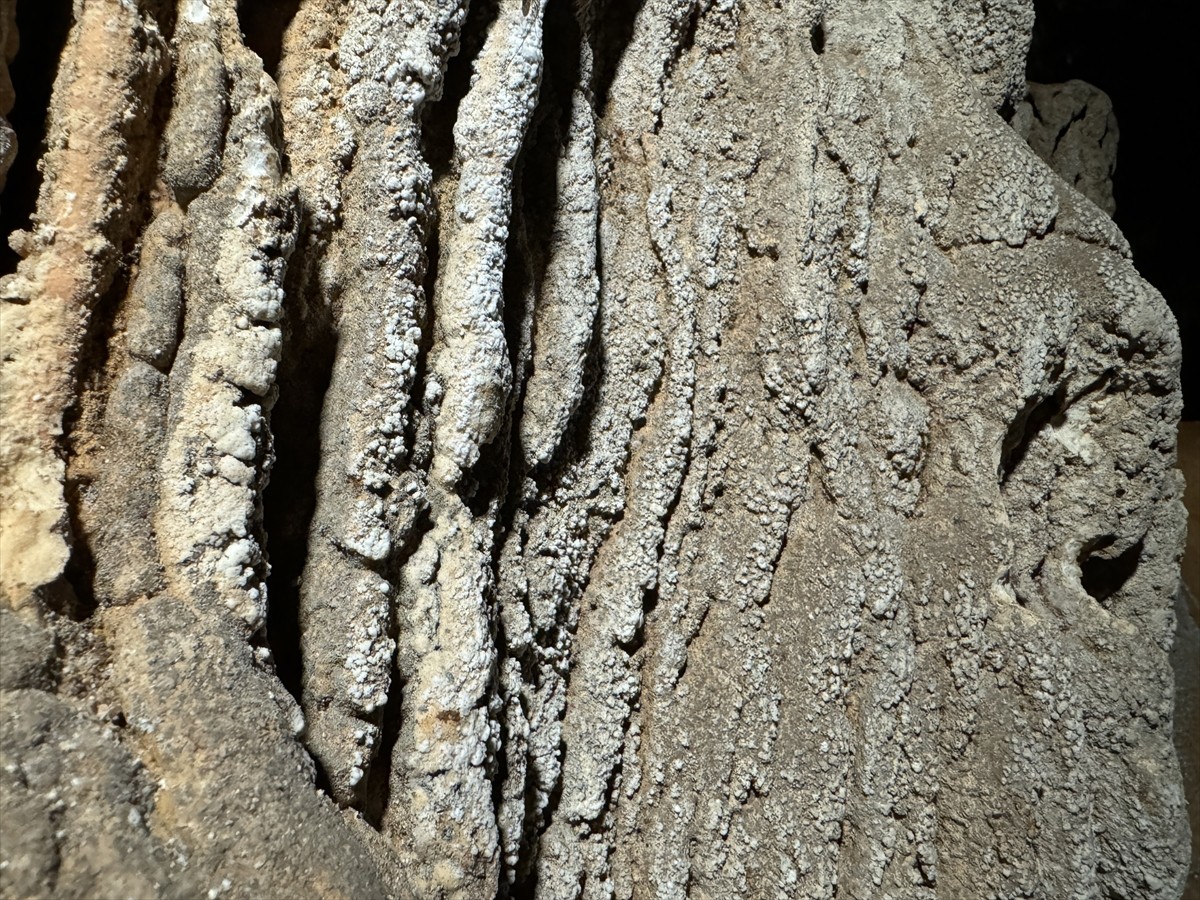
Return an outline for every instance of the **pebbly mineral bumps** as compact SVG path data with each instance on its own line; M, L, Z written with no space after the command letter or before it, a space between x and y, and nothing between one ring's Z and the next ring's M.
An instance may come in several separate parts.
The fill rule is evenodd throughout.
M1109 217L1116 130L1107 101L1087 85L1026 85L1030 3L649 0L633 9L604 2L303 1L244 32L235 0L78 0L56 78L35 221L9 239L23 260L3 281L0 435L0 897L640 897L1177 898L1190 847L1173 731L1172 610L1184 526L1175 451L1180 349L1172 320ZM0 19L6 61L15 49L10 3ZM0 166L13 145L0 128Z

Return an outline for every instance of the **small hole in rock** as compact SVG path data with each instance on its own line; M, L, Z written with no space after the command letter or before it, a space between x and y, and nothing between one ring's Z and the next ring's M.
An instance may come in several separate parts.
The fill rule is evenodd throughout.
M823 54L825 48L826 36L823 21L818 21L811 29L810 37L812 48L818 55Z
M1139 541L1121 553L1115 556L1105 556L1104 549L1112 544L1110 540L1080 555L1080 581L1085 592L1103 604L1124 587L1133 576L1139 565L1144 546L1144 541Z
M999 476L1001 484L1006 483L1025 457L1036 439L1047 426L1053 423L1061 423L1067 403L1065 386L1060 386L1054 393L1046 397L1032 396L1013 420L1002 444Z

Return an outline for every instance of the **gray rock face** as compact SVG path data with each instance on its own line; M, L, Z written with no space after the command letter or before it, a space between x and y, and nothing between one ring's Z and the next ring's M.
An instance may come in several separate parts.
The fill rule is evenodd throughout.
M243 36L234 0L80 2L55 89L42 195L18 272L5 278L0 430L3 824L0 896L1171 898L1181 894L1190 844L1173 731L1172 608L1184 522L1175 456L1180 345L1169 313L1103 208L1112 147L1094 130L1112 114L1085 86L1025 89L1023 71L1033 14L1028 2L646 2L642 4L300 2L270 74Z
M1116 211L1111 180L1116 168L1119 133L1111 102L1102 91L1082 81L1074 80L1065 84L1045 85L1030 83L1028 96L1016 109L1012 126L1026 138L1036 153L1072 186L1111 216Z

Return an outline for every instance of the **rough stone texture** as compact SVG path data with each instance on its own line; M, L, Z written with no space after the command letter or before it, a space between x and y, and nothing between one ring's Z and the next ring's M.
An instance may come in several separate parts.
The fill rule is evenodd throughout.
M12 238L24 261L2 282L3 794L2 896L1172 898L1183 890L1190 840L1173 734L1172 632L1184 519L1175 454L1180 348L1172 320L1104 209L1115 129L1091 88L1024 86L1032 10L1027 2L704 2L301 2L250 47L234 0L79 0L55 89L35 227Z
M1116 211L1111 179L1116 169L1119 132L1111 101L1102 91L1082 81L1074 80L1065 84L1049 85L1029 83L1027 97L1016 108L1012 126L1026 138L1036 153L1072 186L1111 216Z
M1175 599L1177 626L1171 660L1176 682L1176 719L1175 738L1182 771L1192 835L1191 866L1183 896L1184 900L1200 899L1200 422L1181 422L1179 437L1179 465L1185 477L1185 502L1188 512L1188 533L1183 565L1183 575Z
M1191 860L1184 896L1185 900L1190 900L1200 888L1200 798L1195 787L1200 783L1200 752L1197 748L1195 737L1200 733L1200 603L1185 583L1181 582L1176 598L1177 627L1176 644L1172 651L1171 660L1176 680L1176 739L1188 802L1189 820L1192 831Z

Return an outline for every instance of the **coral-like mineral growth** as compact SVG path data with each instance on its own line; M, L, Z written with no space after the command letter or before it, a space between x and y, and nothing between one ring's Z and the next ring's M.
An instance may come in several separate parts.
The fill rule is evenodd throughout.
M235 0L79 0L57 70L35 221L9 239L22 261L3 281L0 429L0 896L436 897L1173 898L1181 892L1190 845L1173 731L1172 609L1184 523L1175 453L1180 347L1171 317L1110 218L1116 131L1109 102L1090 86L1024 83L1033 9L1027 0L643 0L304 0L248 15ZM0 3L0 62L16 52L12 3ZM0 178L14 154L13 132L0 122ZM0 114L14 101L0 78Z

